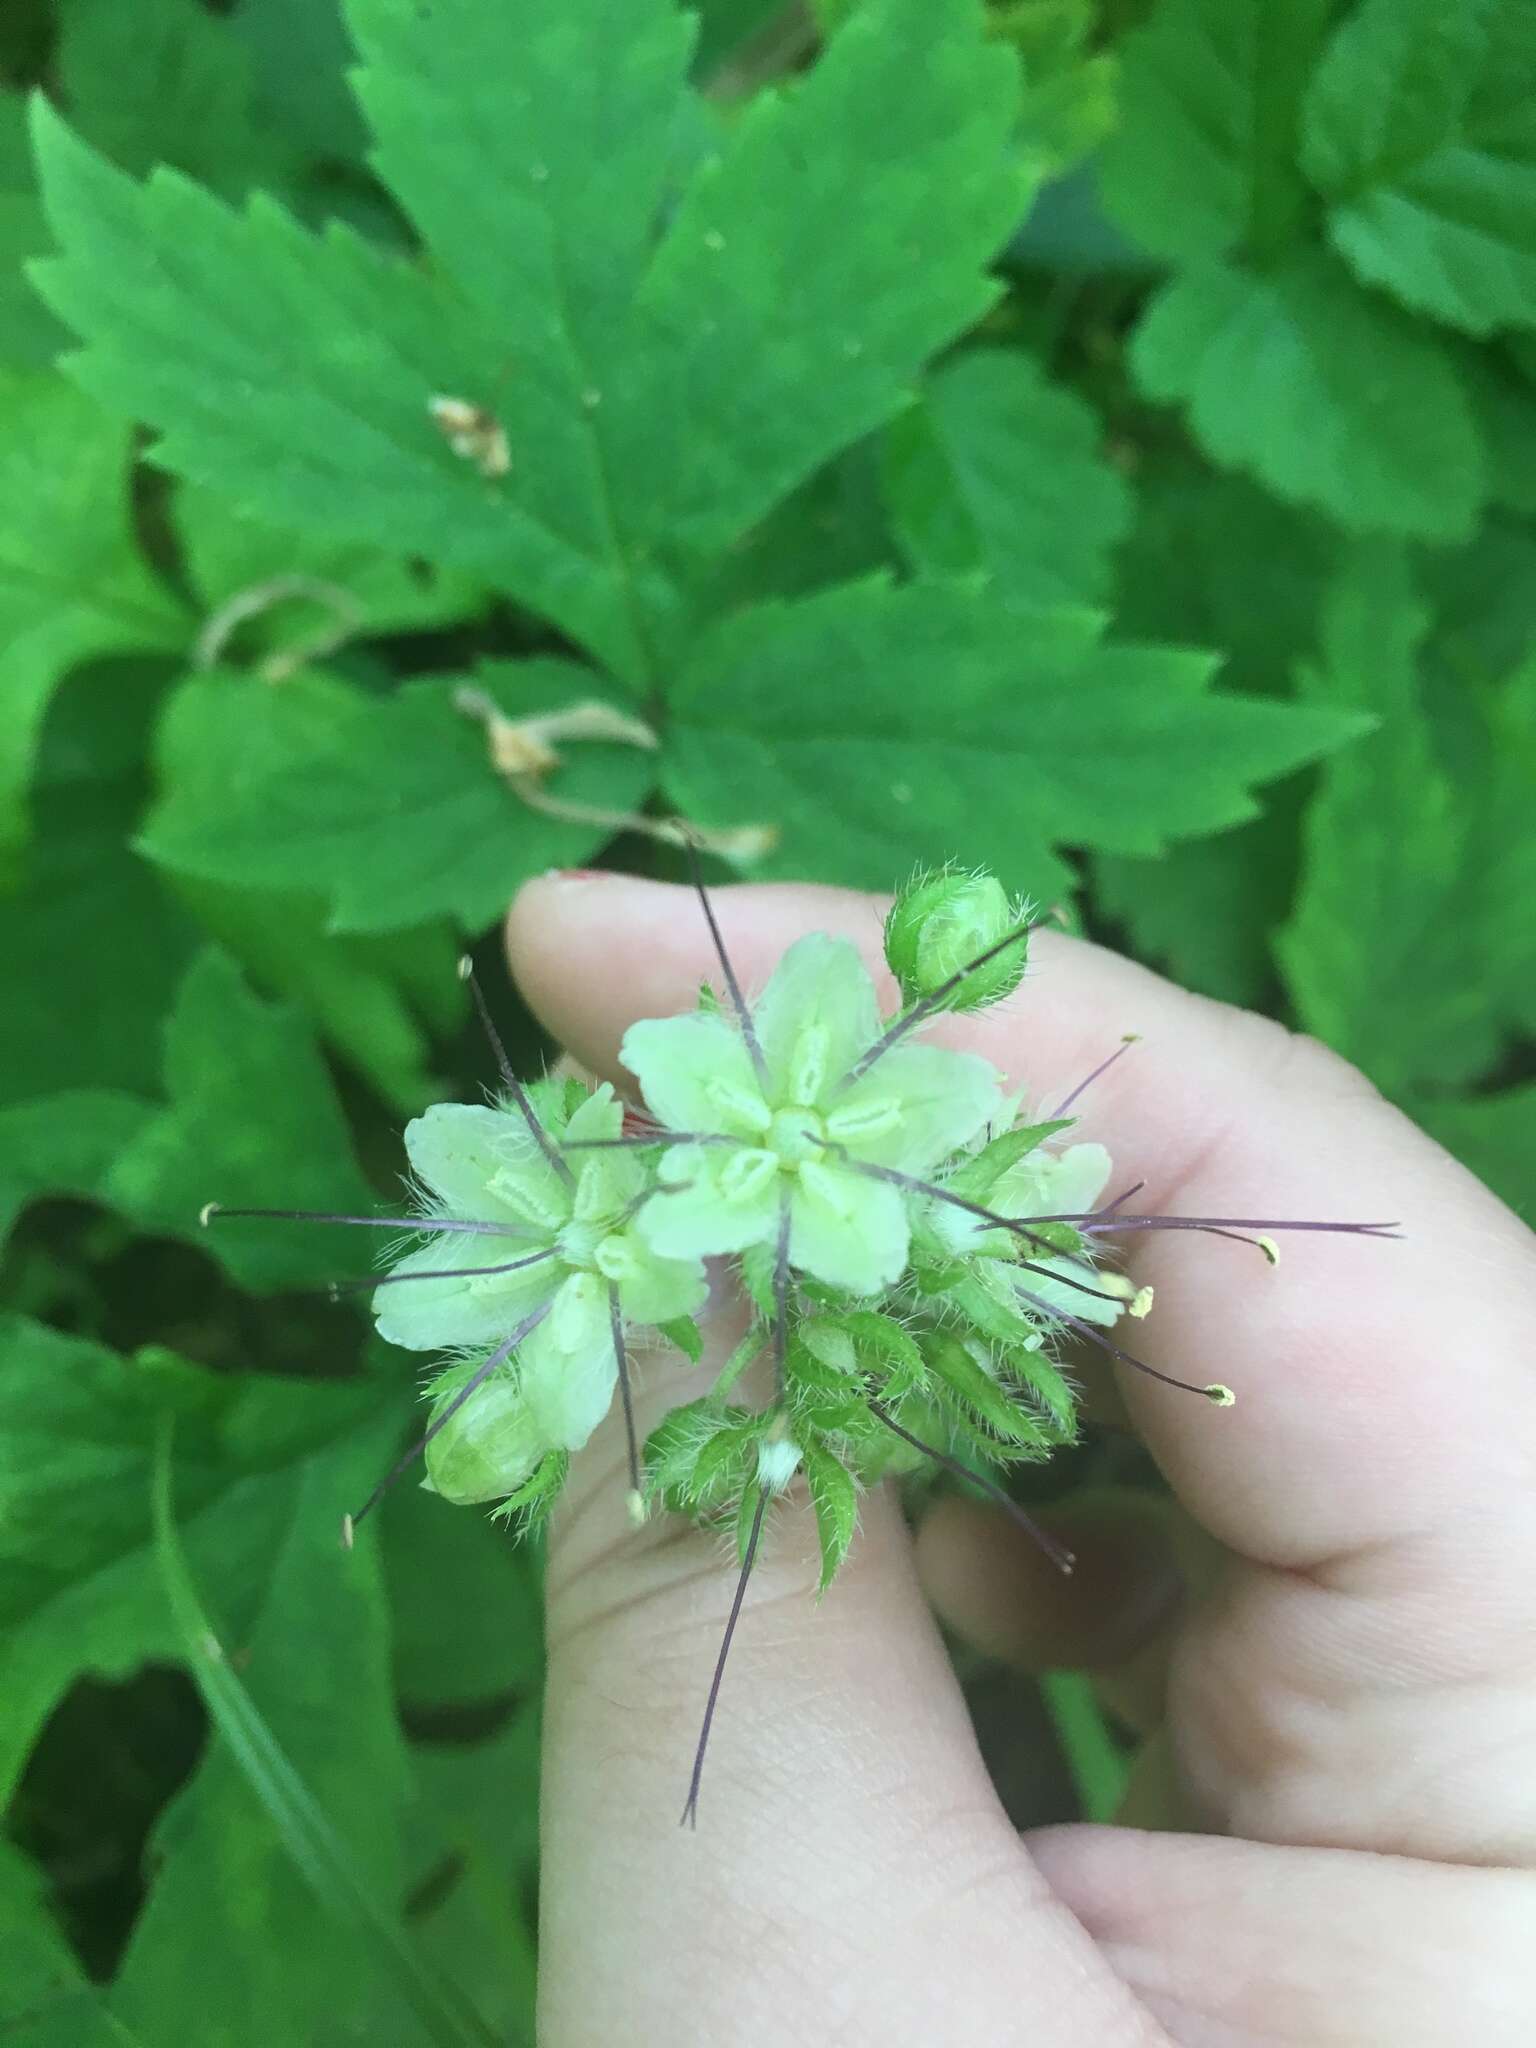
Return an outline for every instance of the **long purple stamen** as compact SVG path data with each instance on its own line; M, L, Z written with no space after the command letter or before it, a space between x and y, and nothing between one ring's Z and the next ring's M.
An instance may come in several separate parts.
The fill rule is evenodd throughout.
M230 1207L214 1202L205 1205L199 1215L204 1228L216 1217L269 1220L294 1220L360 1227L385 1228L412 1233L452 1232L498 1236L513 1240L526 1235L518 1225L500 1222L421 1217L384 1217L280 1208Z
M1124 1216L1106 1222L1105 1211L1037 1217L1036 1222L1061 1222L1073 1225L1084 1235L1147 1230L1183 1230L1224 1234L1239 1230L1270 1232L1304 1232L1361 1236L1390 1241L1402 1241L1402 1233L1397 1222L1349 1222L1157 1215Z
M943 1009L948 1000L969 976L992 961L1009 947L1027 939L1038 927L1027 922L1011 931L976 956L933 991L895 1019L878 1040L861 1055L838 1085L840 1089L850 1086L865 1075L875 1063L903 1037Z
M731 1607L723 1635L709 1690L694 1759L687 1798L679 1824L696 1828L698 1801L705 1757L727 1660L759 1544L769 1496L760 1492Z
M1016 1290L1020 1297L1045 1316L1066 1325L1078 1335L1089 1340L1116 1360L1153 1379L1172 1388L1200 1395L1221 1405L1231 1405L1230 1390L1215 1384L1203 1385L1185 1381L1151 1366L1115 1344L1090 1322L1050 1303L1023 1287Z
M551 1246L537 1253L512 1261L482 1267L400 1272L328 1283L324 1291L334 1300L353 1294L368 1292L380 1287L423 1280L489 1276L525 1269L555 1256L557 1247Z
M1073 1553L1048 1533L1002 1488L958 1459L919 1438L895 1420L881 1402L871 1399L868 1407L880 1422L910 1445L959 1477L976 1486L1019 1525L1064 1575L1072 1575L1076 1561Z
M608 1287L610 1322L616 1370L621 1395L626 1437L631 1494L639 1495L641 1491L641 1461L634 1416L632 1390L624 1335L623 1316L617 1284L610 1281Z
M694 889L697 893L742 1035L759 1081L765 1088L768 1084L767 1064L751 1014L732 966L703 878L696 844L692 838L685 836L684 842Z
M569 1185L574 1185L573 1174L535 1113L531 1100L512 1068L468 955L460 961L460 976L468 985L482 1025L497 1062L502 1082L515 1103L536 1143L553 1170Z
M398 1480L424 1453L436 1436L515 1349L551 1311L547 1302L522 1322L482 1364L432 1423L420 1439L398 1459L355 1514L344 1516L342 1532L344 1547L351 1548L356 1527L383 1499Z
M1071 1092L1055 1110L1050 1113L1050 1120L1055 1120L1065 1116L1075 1102L1138 1041L1137 1035L1132 1034L1125 1037L1119 1046L1096 1066Z

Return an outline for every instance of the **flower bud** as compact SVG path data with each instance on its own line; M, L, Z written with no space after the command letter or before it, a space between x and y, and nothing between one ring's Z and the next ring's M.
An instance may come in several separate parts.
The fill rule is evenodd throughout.
M995 876L950 871L918 879L899 895L887 919L884 938L887 961L908 1004L935 997L974 960L982 962L941 999L940 1008L965 1011L981 1008L1010 994L1022 978L1028 954L1024 907L1013 903Z
M519 1388L507 1377L498 1375L482 1386L444 1420L426 1445L425 1462L432 1489L457 1506L501 1500L515 1492L530 1477L546 1447L539 1437ZM431 1418L435 1424L451 1406L455 1394L451 1386L434 1405Z

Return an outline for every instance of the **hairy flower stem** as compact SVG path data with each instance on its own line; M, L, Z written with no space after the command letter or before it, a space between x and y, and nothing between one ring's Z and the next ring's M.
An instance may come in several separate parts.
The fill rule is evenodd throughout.
M705 1758L726 1664L760 1541L769 1495L764 1490L759 1495L731 1606L711 1681L695 1753L687 1797L679 1824L696 1828L698 1800Z
M516 1348L549 1313L550 1305L546 1303L532 1313L488 1357L433 1421L421 1438L396 1461L357 1511L343 1517L342 1536L344 1547L351 1548L357 1525L377 1506L398 1480L424 1453L436 1436L495 1371L509 1358Z
M882 1424L925 1456L982 1491L1020 1527L1064 1575L1072 1575L1076 1561L1073 1553L1044 1530L1006 1491L953 1456L921 1439L898 1423L882 1402L871 1398L868 1403L870 1411Z

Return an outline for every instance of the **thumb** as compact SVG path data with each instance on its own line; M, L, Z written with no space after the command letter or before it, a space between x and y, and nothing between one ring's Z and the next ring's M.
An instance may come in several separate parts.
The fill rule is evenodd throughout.
M1042 1884L991 1790L945 1650L919 1591L900 1510L883 1490L869 1496L852 1555L834 1587L818 1601L814 1520L794 1493L774 1506L747 1589L715 1720L696 1831L678 1826L708 1687L736 1587L736 1562L718 1535L665 1520L637 1532L628 1524L623 1429L613 1415L577 1462L550 1540L540 2035L547 2048L617 2039L673 2042L1021 2038L1057 2043L1145 2037L1128 1995L1102 1966L1086 1934ZM522 892L508 925L512 969L539 1017L578 1058L618 1080L612 1057L615 988L641 991L639 1015L687 1009L713 961L697 902L689 891L606 876L545 878ZM715 901L740 980L758 985L785 946L808 927L879 930L870 901L804 890L722 890ZM712 1315L704 1368L690 1376L662 1351L637 1359L641 1427L706 1386L742 1327L738 1305L726 1302Z

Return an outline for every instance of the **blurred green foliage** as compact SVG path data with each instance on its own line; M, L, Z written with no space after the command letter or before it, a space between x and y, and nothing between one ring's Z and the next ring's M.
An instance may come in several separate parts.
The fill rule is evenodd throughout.
M531 2039L539 1645L537 1562L473 1517L401 1488L375 1542L339 1559L333 1529L410 1423L411 1367L309 1291L340 1268L318 1233L196 1230L204 1199L352 1207L396 1184L399 1116L487 1080L453 974L524 878L555 863L670 860L626 821L684 811L757 872L881 887L923 860L975 860L1205 992L1259 1006L1333 1042L1527 1214L1536 1180L1536 21L1521 0L883 0L701 0L698 22L669 0L25 0L0 15L0 1219L10 1312L0 1333L0 1750L10 1804L0 1851L0 2030L19 2045ZM475 2015L406 2009L377 1950L309 1880L238 1742L244 1713L311 1793L358 1882ZM151 1527L154 1445L171 1415L178 1540L235 1688L202 1704ZM543 1052L501 985L520 1061Z

